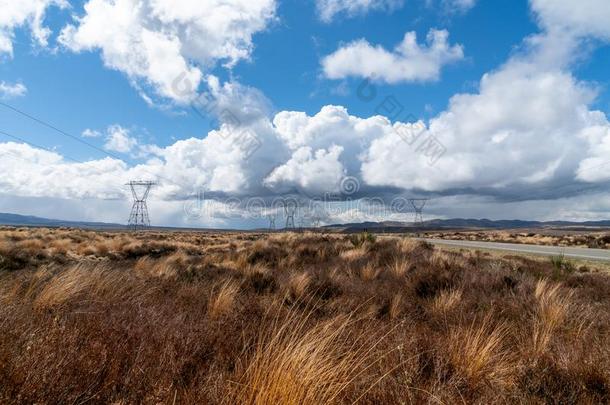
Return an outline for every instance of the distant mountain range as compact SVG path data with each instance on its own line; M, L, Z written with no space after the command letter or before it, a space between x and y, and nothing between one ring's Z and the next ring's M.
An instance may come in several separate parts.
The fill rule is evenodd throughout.
M6 213L0 213L0 225L25 226L56 227L96 228L95 229L105 228L116 229L125 228L125 225L115 224L112 223L96 222L70 221L44 218L33 216L28 216Z
M396 222L392 221L382 222L371 222L340 224L327 226L324 228L352 232L361 231L365 229L373 231L384 232L405 232L422 229L431 230L458 229L509 229L532 228L610 228L610 220L578 222L564 221L545 221L501 220L479 219L459 219L438 219L426 221L423 226L415 226L411 223Z
M436 219L425 222L424 230L467 229L508 229L531 228L543 228L547 227L560 228L610 228L610 220L581 222L559 221L550 221L546 222L534 221L510 220L468 219ZM121 224L98 222L70 221L6 213L0 213L0 225L24 226L59 227L68 227L102 229L123 229L127 227ZM422 227L415 227L410 223L387 221L385 222L371 222L340 224L328 225L323 228L329 230L349 232L357 232L365 229L380 232L408 232L422 229Z

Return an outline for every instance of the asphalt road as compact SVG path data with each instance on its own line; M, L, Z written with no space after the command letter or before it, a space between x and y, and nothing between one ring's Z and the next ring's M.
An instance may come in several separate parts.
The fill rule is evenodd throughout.
M461 248L487 249L526 254L532 254L546 256L558 256L562 254L567 258L610 262L610 250L594 249L581 248L532 245L486 242L471 241L428 239L423 239L432 244L442 246L449 246Z

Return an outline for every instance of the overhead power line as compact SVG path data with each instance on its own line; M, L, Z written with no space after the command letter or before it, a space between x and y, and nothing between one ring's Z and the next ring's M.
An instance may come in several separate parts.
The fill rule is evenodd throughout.
M54 125L49 123L26 112L4 102L0 101L0 106L4 107L22 116L54 131L62 135L74 140L99 152L105 155L124 162L124 159L117 155L99 147L81 138L61 129ZM141 170L155 177L163 180L180 187L184 187L184 185L178 183L171 179L166 178L158 174L143 169ZM47 148L41 148L47 150ZM17 138L12 136L10 137ZM25 141L23 142L30 143Z

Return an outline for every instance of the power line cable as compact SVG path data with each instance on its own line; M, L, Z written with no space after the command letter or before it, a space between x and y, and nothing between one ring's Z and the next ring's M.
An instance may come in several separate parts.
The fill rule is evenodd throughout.
M84 140L80 137L70 134L40 119L29 114L10 105L0 101L0 105L11 110L16 113L21 115L27 118L55 131L74 140L92 148L104 154L122 161L124 160L122 158L92 144Z
M80 137L71 134L58 128L55 126L30 114L4 102L0 101L0 105L10 110L57 132L74 140L92 148L108 156L121 161L124 162L124 159L119 156L101 148L91 143L86 141ZM144 169L141 170L153 176L157 177L177 186L184 187L184 185L162 176Z
M53 153L58 153L52 149L36 144L18 136L8 133L0 129L0 134L21 142L25 143L35 148L41 149ZM76 163L83 164L86 162L78 160L67 155L62 153L62 157L63 157ZM24 158L17 155L11 152L7 152L14 156L26 160Z
M47 151L51 153L58 153L52 149L34 143L27 140L23 138L7 132L0 129L0 134L10 138L29 145L35 148L41 149ZM8 154L15 158L31 164L32 161L14 153L10 151L4 151L4 153ZM61 157L71 161L78 164L86 164L88 163L77 159L73 158L68 155L62 153ZM125 195L124 190L118 187L112 186L110 187L115 191L117 191L121 194Z

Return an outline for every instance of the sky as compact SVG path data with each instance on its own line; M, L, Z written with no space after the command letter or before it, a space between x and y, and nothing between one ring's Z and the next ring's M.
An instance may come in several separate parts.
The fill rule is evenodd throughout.
M473 218L576 221L608 219L610 211L610 95L608 87L610 53L610 3L606 0L120 0L0 0L0 211L72 220L126 223L131 206L130 180L156 180L148 201L153 225L230 228L264 227L272 215L280 227L285 221L286 207L298 206L298 220L307 225L384 220L411 221L410 199L427 199L425 218Z

